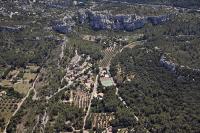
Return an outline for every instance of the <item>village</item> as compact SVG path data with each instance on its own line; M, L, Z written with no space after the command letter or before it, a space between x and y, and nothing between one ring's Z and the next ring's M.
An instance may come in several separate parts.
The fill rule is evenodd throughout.
M65 85L57 89L57 91L46 97L47 102L63 91L66 91L62 97L62 103L81 109L85 114L83 121L83 129L86 133L92 129L105 129L104 133L105 132L112 132L111 122L115 119L115 112L108 113L104 112L100 113L96 112L93 112L91 106L94 98L100 101L104 100L104 93L98 90L99 85L103 87L104 89L112 86L116 88L115 94L124 106L128 108L125 101L120 97L118 93L118 89L114 80L110 73L110 64L113 57L123 48L127 46L128 40L134 41L143 36L139 35L133 36L136 38L123 37L125 38L111 38L111 39L100 36L95 37L95 36L86 35L81 39L94 42L95 41L100 41L102 45L103 43L104 49L102 52L104 56L98 63L97 67L94 67L94 64L92 62L92 58L88 55L83 54L79 54L77 50L75 50L75 55L67 65L65 69L65 74L61 81L61 84L65 83ZM13 114L17 113L23 103L27 97L23 96L28 96L30 93L30 88L34 90L32 101L37 101L42 98L37 96L37 94L40 90L34 89L39 87L41 83L37 79L37 75L40 79L43 74L40 73L44 71L41 67L33 64L29 64L24 68L10 68L6 75L4 74L0 82L1 87L9 88L13 88L17 92L22 95L21 97L13 101L11 100L12 105L11 112L7 115L6 124L13 115ZM67 41L65 41L63 46L61 50L60 58L62 59L65 53L63 51L66 46ZM0 93L0 98L7 96L7 91L3 90ZM45 112L44 119L45 123L48 123L48 116ZM90 128L87 127L88 123L88 119L92 119ZM76 129L73 127L73 131L80 131L80 129ZM0 104L4 107L5 105L8 106L7 104ZM34 81L36 81L36 85L35 86ZM23 102L21 99L23 98Z

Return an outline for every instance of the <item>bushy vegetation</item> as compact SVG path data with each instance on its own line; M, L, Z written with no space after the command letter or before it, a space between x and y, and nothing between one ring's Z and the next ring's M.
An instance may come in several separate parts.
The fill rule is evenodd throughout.
M25 39L25 35L24 37L23 33L8 33L2 32L4 33L0 33L2 38L0 40L0 55L4 61L5 62L9 65L17 66L19 67L20 66L24 67L27 63L35 63L39 65L42 63L44 58L48 58L47 57L51 50L55 48L58 44L58 43L52 41L48 41L48 40L43 38L39 40L37 40L34 38L29 38Z
M114 130L116 130L120 128L127 128L132 129L133 127L137 127L141 126L140 123L138 123L135 117L134 110L126 108L118 98L115 93L115 87L110 87L104 88L104 89L100 87L99 90L100 92L104 93L104 96L102 100L97 99L93 99L91 107L92 107L92 113L104 113L108 114L113 113L114 117L114 120L111 121L111 126L113 126ZM145 127L141 127L140 130L142 131L144 128ZM96 130L98 130L97 128Z
M46 131L50 133L57 132L66 132L72 130L71 127L74 127L76 129L81 129L83 124L83 111L81 109L64 104L60 103L60 104L57 103L55 104L50 105L49 112L50 119L47 127ZM70 123L67 126L66 122ZM53 123L55 124L50 124ZM54 131L51 130L53 129Z
M84 40L79 37L74 36L76 35L71 35L70 37L70 41L71 45L75 47L76 48L77 48L79 54L83 54L88 55L91 57L93 61L100 60L103 56L101 52L102 46L96 43Z
M0 93L2 91L6 91L8 97L21 98L24 96L13 89L15 88L9 87L11 88L5 87L0 86Z
M185 70L188 68L196 69L200 68L199 59L199 25L198 26L199 21L198 14L194 13L183 13L173 17L173 19L167 23L159 26L154 26L148 25L139 32L144 32L144 38L146 41L143 45L134 47L133 49L127 48L125 49L112 60L111 73L114 76L119 88L119 93L126 102L129 107L133 109L133 110L140 119L144 126L151 132L189 132L194 133L200 130L199 122L200 118L198 115L200 112L199 96L200 92L199 89L200 74L193 72L189 72L192 70ZM178 68L176 74L172 73L164 68L160 64L160 58L162 54L167 54L171 61L172 61L180 66L187 66L184 70ZM134 76L130 81L127 80L127 76ZM187 78L179 78L181 77L189 77Z
M198 51L199 51L200 47L198 43L199 43L200 28L198 22L199 24L200 20L198 17L198 14L188 14L183 13L185 14L179 14L176 16L174 16L172 20L165 24L158 26L155 27L150 25L145 27L142 32L146 33L145 34L145 39L147 39L146 46L153 48L158 48L164 53L166 53L175 60L175 63L177 63L181 65L188 66L192 68L199 68L200 66L198 59L199 60L200 55Z
M199 85L199 81L190 82L179 80L177 77L160 66L159 61L160 57L160 53L152 49L139 47L132 49L126 49L114 59L112 67L113 74L116 75L117 73L116 69L119 64L125 74L136 73L136 78L130 82L125 81L123 84L119 84L119 92L120 94L131 108L134 109L137 115L142 118L142 120L145 124L146 128L153 132L198 132L200 126L198 122L200 118L199 118L198 114L200 113L198 101L200 92L198 88L200 84Z
M115 94L115 91L113 87L109 87L105 89L103 89L104 96L103 100L94 99L92 102L92 105L91 105L93 112L100 113L105 112L103 113L108 112L106 113L116 112L118 107L122 106L119 100Z

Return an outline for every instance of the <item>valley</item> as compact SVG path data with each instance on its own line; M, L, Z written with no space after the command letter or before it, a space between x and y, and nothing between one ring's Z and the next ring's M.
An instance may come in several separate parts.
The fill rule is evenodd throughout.
M200 24L199 3L194 1L188 2L181 0L176 2L168 0L164 2L162 1L153 1L151 2L143 0L124 1L72 0L33 0L17 0L15 1L0 1L0 122L0 133L103 133L172 133L176 132L185 133L198 133L200 130L200 92L199 88L200 84L200 44Z

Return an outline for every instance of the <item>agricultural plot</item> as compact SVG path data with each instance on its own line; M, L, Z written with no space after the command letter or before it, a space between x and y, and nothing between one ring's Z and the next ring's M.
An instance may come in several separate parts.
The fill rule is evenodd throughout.
M19 82L18 82L13 85L14 90L20 93L21 94L26 94L28 91L31 85L27 82L23 81Z
M26 66L26 71L25 69L26 72L37 73L39 71L40 67L35 65L28 65L30 66Z
M131 42L127 45L122 48L121 48L120 52L121 52L126 48L130 48L131 49L139 45L143 45L144 43L144 41L135 41Z
M1 86L6 87L12 87L13 84L8 80L2 80L0 83Z
M126 128L121 128L123 129L118 129L117 133L128 133L130 131Z
M20 71L17 69L13 69L15 70L11 70L8 74L7 77L8 79L12 79L18 76L18 75Z
M14 98L4 98L0 99L0 120L3 120L1 125L0 128L0 132L2 132L5 125L11 117L13 113L17 108L18 104L20 101L20 99Z
M128 37L129 43L137 41L143 38L144 36L144 34L134 34L136 35L132 35Z
M104 52L103 50L104 57L100 62L100 67L105 68L109 66L110 64L110 62L112 58L116 53L117 52L116 48L110 47L111 48L107 48Z
M32 82L33 82L37 75L37 73L36 73L39 68L36 66L29 66L31 67L27 67L27 69L21 69L23 68L16 69L12 69L14 70L9 71L5 78L0 81L0 85L7 88L7 87L11 88L10 87L14 88L14 90L22 94L26 94L31 86Z
M33 73L24 73L23 80L26 80L30 82L34 80L36 78L37 74Z
M111 121L115 118L113 113L93 113L91 114L92 122L92 127L98 129L104 129L110 127Z
M91 95L89 92L86 92L81 90L77 90L72 92L72 98L71 96L72 101L72 105L73 105L79 108L84 109L85 112L87 108L88 108Z
M137 41L133 42L127 45L126 47L131 48L131 49L138 45L140 45L144 44L144 41Z
M3 67L0 66L0 77L3 75L7 68Z

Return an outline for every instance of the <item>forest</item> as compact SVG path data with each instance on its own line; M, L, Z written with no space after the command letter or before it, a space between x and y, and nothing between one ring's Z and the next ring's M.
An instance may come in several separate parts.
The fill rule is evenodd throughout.
M125 74L135 73L136 75L135 79L130 82L126 81L122 84L118 84L119 90L120 95L124 98L128 105L135 110L136 114L140 116L148 129L152 132L198 132L200 127L199 122L200 118L199 117L200 110L199 109L200 105L198 102L200 92L199 89L199 81L187 82L189 81L180 80L175 76L160 66L159 61L159 55L156 51L146 52L149 49L143 49L143 50L139 47L134 49L127 49L120 55L115 59L116 65L113 64L113 74L117 73L115 68L118 62L119 63Z
M174 61L177 65L188 66L185 68L200 68L199 61L199 51L198 53L199 46L198 44L199 40L198 25L196 22L198 21L197 17L193 17L194 21L188 19L189 22L185 22L185 17L195 16L193 13L184 17L177 16L169 23L154 27L149 26L144 29L144 31L146 42L142 45L134 47L133 49L127 47L112 60L111 73L115 78L121 96L126 101L128 106L132 108L143 124L149 131L154 133L158 132L169 133L176 132L189 133L195 133L200 130L199 117L200 112L199 107L200 109L199 99L200 93L199 89L200 83L200 75L196 73L190 73L189 70L179 71L181 69L177 69L178 73L173 73L164 68L160 63L160 59L163 54L169 55L172 61ZM127 80L127 76L135 76L132 80ZM195 23L191 25L190 21ZM193 34L192 31L198 31ZM191 28L184 28L189 27Z

